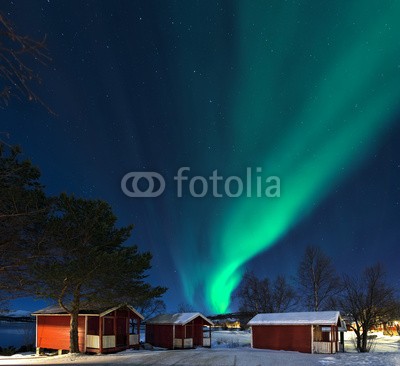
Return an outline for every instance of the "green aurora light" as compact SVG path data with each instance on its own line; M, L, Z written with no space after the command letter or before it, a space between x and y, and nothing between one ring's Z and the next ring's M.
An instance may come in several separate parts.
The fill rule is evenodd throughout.
M210 229L210 247L205 251L198 248L183 248L182 258L177 262L187 299L191 301L200 288L210 310L217 313L228 311L232 293L241 280L243 266L250 259L271 247L318 204L330 191L334 185L343 180L376 148L380 138L393 120L393 111L398 110L400 97L400 24L398 20L400 12L400 2L379 1L359 2L325 2L313 1L295 5L280 1L240 1L236 3L234 55L231 80L221 80L221 75L213 75L227 88L225 108L232 142L240 148L240 166L261 166L264 172L281 177L281 198L248 198L232 199L226 204L221 220ZM206 120L214 117L189 102L186 110L187 116L197 115ZM189 266L184 259L195 253L199 263ZM188 230L185 234L189 239L195 235ZM210 141L217 141L219 136L209 136ZM232 160L238 157L232 154Z

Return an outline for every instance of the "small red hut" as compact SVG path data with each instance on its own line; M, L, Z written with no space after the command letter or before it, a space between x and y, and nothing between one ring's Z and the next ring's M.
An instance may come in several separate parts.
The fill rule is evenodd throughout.
M303 312L281 313L263 313L257 315L248 322L251 327L252 337L251 339L253 348L294 351L309 353L336 353L339 349L339 343L338 332L345 332L345 326L341 319L339 311L323 311L319 312Z
M193 348L197 346L206 347L211 347L211 326L213 325L212 321L207 318L203 315L199 313L192 312L188 313L165 314L154 317L146 322L146 342L156 346L170 349L185 348Z
M79 348L81 352L105 353L119 351L139 345L140 337L140 323L143 318L132 306L126 305L122 305L111 308L103 309L86 308L81 310L78 317L78 328ZM60 354L63 350L69 350L70 342L70 315L62 308L56 305L35 312L32 315L36 317L36 346L38 353L41 348L58 350Z

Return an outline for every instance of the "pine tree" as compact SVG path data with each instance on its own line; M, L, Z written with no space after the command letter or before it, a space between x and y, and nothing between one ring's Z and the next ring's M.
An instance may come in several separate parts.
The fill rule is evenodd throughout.
M3 295L3 301L6 296L11 297L26 295L29 291L31 283L29 274L26 268L40 256L42 251L42 242L43 228L46 221L49 206L49 202L43 191L43 186L39 183L40 172L29 160L21 159L21 150L17 147L10 147L0 142L0 291Z
M153 287L144 281L146 271L150 268L151 254L147 252L139 253L137 246L127 246L123 245L130 235L133 226L116 228L116 218L108 204L104 201L79 199L62 193L55 201L46 232L46 255L34 267L32 272L37 284L37 295L55 300L70 316L70 353L79 352L78 339L78 315L81 308L93 305L98 306L113 306L124 303L142 303L147 299L161 296L167 289L160 287Z

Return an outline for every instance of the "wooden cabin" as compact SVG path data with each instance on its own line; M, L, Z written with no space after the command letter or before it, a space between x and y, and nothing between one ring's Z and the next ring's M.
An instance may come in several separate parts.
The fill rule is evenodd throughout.
M251 326L251 343L253 348L294 351L309 353L336 353L342 348L343 336L339 338L339 332L343 333L346 329L344 322L341 320L339 311L323 311L319 312L303 312L281 313L263 313L257 315L249 321L248 325Z
M122 305L104 309L85 308L80 311L78 318L78 330L79 348L80 352L99 353L113 352L138 347L140 340L140 323L143 318L132 306L126 305ZM61 353L70 349L70 314L57 305L34 312L32 315L36 317L36 344L37 354L42 349L54 349Z
M211 326L214 326L213 322L198 312L187 313L165 314L154 317L146 322L146 342L151 344L154 346L172 349L178 349L199 347L211 347Z

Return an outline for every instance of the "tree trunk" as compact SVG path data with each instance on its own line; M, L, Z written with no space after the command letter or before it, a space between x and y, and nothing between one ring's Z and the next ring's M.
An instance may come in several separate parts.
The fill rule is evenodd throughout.
M78 319L80 307L80 285L78 285L75 289L71 306L72 307L70 315L71 315L70 322L70 353L78 353L80 352L79 348L78 329Z
M356 335L356 348L358 352L361 352L361 335L360 331L359 331L355 329L354 330L354 331Z
M314 311L317 312L319 311L319 305L318 294L318 290L315 284L314 285Z
M70 315L70 353L79 353L78 329L78 317L79 311L73 311Z
M362 340L361 345L360 352L368 352L368 338L367 333L368 335L367 331L364 331L362 335Z

